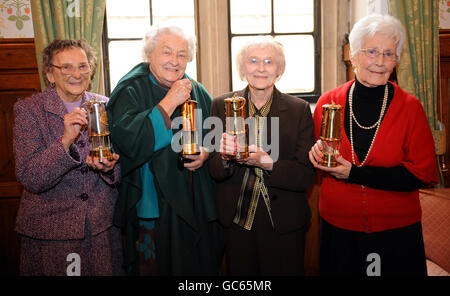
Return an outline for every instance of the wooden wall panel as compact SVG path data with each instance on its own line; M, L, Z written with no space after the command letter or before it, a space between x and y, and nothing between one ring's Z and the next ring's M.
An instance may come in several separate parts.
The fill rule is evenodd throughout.
M0 151L0 267L0 275L17 275L19 271L19 238L14 229L17 212L19 206L22 187L16 180L15 175L14 158L12 144L14 117L13 110L14 103L20 98L24 98L40 91L40 86L38 70L35 53L34 39L0 39Z
M322 176L321 172L317 171L315 176L313 185L308 189L307 194L308 202L311 209L311 219L307 226L306 241L305 249L304 266L304 274L307 276L319 276L319 262L320 256L319 252L320 248L320 219L318 205L319 198L320 192L320 187Z
M12 110L13 112L13 105L17 99L9 97L3 95L0 101L0 139L5 139L0 147L0 155L3 157L0 157L0 181L8 181L15 180L14 173L14 160L12 148L12 143L10 139L12 139L13 117Z
M20 249L19 236L14 230L15 221L20 201L20 199L16 197L1 197L0 200L0 237L0 275L19 275L19 251Z
M20 98L24 98L30 96L34 92L25 90L15 91L0 91L0 139L4 144L0 145L0 182L6 182L15 181L14 163L14 159L12 143L14 118L13 109L14 103Z
M36 69L37 65L34 42L33 39L0 39L0 44L1 48L0 55L0 69L4 70L9 69Z
M26 91L29 93L36 93L40 88L40 83L38 73L39 72L35 71L26 70L22 72L13 71L9 72L0 72L0 92L3 96L3 90L9 91L13 90L14 91Z

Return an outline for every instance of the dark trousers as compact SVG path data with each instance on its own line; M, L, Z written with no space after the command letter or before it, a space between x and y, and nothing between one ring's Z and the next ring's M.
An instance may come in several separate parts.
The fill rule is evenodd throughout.
M374 275L388 276L395 275L410 275L427 276L425 253L422 232L421 222L416 223L405 227L372 233L367 233L347 230L336 227L321 219L320 230L321 230L320 253L320 275L355 275L359 276Z
M306 225L298 230L283 234L277 233L273 228L264 202L260 200L257 207L252 227L250 231L243 228L236 224L233 224L225 229L226 260L228 275L303 275L304 267L304 253L305 247Z

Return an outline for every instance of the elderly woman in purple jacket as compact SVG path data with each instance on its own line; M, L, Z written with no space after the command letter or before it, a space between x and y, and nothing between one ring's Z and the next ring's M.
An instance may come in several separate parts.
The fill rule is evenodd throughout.
M88 123L86 111L80 105L96 96L101 100L109 99L86 91L95 72L96 60L93 50L86 42L79 40L56 40L44 49L42 71L47 86L46 90L31 97L17 102L14 107L15 120L13 142L16 166L16 177L24 187L16 223L16 230L21 236L20 274L25 275L114 275L121 274L122 253L120 232L112 223L112 213L118 193L115 185L119 182L120 174L118 163L119 155L113 154L112 161L104 160L101 164L96 157L89 156L90 145L86 127Z

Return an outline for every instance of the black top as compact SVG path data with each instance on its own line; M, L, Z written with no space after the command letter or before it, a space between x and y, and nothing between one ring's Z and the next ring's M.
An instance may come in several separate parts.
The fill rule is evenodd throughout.
M386 167L365 166L359 167L353 164L348 178L346 182L359 184L382 190L403 191L412 191L425 186L425 184L408 171L404 166ZM385 85L371 88L365 86L355 79L355 86L353 94L353 113L360 124L364 126L371 126L378 120L381 111L384 95ZM360 162L364 160L371 143L377 127L369 130L362 129L353 121L352 125L354 150ZM350 141L350 117L349 92L347 95L347 99L344 118L344 127L346 133ZM388 97L386 109L383 115L385 115L394 96L394 88L392 84L388 82Z

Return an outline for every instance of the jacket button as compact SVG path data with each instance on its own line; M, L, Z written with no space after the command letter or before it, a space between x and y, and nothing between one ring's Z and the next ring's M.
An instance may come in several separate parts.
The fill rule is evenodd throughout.
M84 193L79 196L82 201L84 201L88 200L89 196L88 194Z
M277 200L278 198L279 197L275 194L273 195L272 195L270 199L273 200Z
M86 174L88 172L89 168L86 166L84 166L80 168L81 174Z

